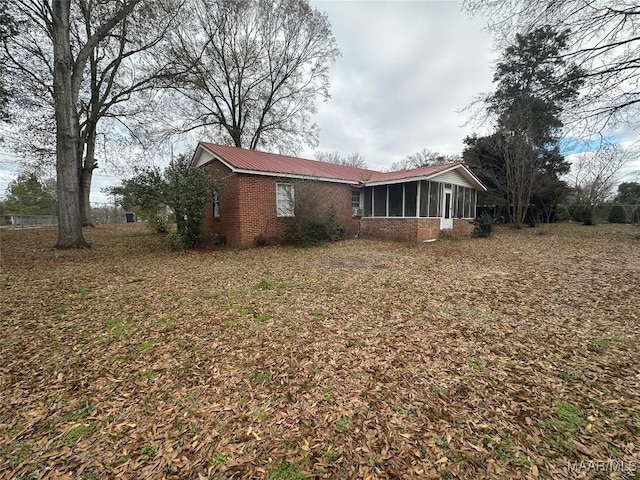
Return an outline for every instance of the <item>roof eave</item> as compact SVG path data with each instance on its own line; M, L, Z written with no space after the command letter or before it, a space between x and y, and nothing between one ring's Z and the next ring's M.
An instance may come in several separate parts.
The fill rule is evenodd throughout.
M482 183L463 163L458 163L450 167L433 173L428 175L411 176L398 179L388 180L383 180L371 182L365 182L366 186L377 186L409 182L412 181L431 180L438 176L457 169L462 168L472 182L476 185L476 189L479 189L483 191L487 191L486 187Z
M321 181L333 183L339 183L353 185L358 185L363 182L344 179L339 179L309 175L296 174L277 172L273 172L259 171L247 169L234 169L234 172L237 173L257 175L274 177Z

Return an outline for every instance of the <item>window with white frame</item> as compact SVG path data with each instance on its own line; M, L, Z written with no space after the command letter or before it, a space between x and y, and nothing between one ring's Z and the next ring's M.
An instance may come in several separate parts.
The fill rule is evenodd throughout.
M213 207L213 216L214 218L218 218L220 217L219 198L219 194L217 190L213 190L213 197L212 201Z
M293 217L295 209L294 192L294 185L290 183L276 183L276 199L277 217Z
M352 192L352 211L354 216L361 216L362 214L362 191L360 190L353 189Z
M361 195L362 191L360 190L354 190L356 189L352 190L352 208L358 208L358 209L362 208Z

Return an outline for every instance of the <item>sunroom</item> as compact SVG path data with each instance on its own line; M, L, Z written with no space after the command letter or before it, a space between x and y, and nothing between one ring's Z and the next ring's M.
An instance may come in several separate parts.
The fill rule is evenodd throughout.
M462 163L454 165L450 170L435 175L428 179L401 178L368 182L359 190L354 190L353 199L354 212L361 213L361 233L365 236L371 236L412 241L430 240L439 237L441 230L453 235L469 233L473 227L471 222L475 217L478 189L484 190L484 186L477 179ZM357 211L358 199L361 210Z

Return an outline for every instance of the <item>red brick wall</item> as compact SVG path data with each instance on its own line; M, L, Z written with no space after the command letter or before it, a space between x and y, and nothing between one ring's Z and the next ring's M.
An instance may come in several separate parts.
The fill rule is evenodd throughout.
M439 238L441 219L439 218L420 218L418 225L418 232L417 241L431 240Z
M405 218L393 217L387 218L363 217L361 223L361 236L365 238L371 238L398 241L407 241L412 242L439 238L438 237L440 230L440 218Z
M223 187L219 192L219 196L220 218L213 218L213 207L210 201L204 208L204 215L202 223L202 241L206 244L210 242L213 235L224 235L228 244L234 245L239 243L241 236L241 227L239 218L238 176L221 163L216 161L210 163L203 167L207 169L215 178L223 180Z
M333 204L336 210L336 221L345 226L347 236L354 236L358 230L358 221L352 217L351 200L351 186L349 185L307 180L298 180L246 174L234 174L220 162L213 162L204 167L218 178L224 178L225 186L219 193L220 219L213 219L213 208L210 203L205 206L205 216L202 224L203 232L202 241L207 244L216 233L225 235L228 245L246 247L254 245L259 237L270 243L279 243L285 239L286 231L285 223L276 214L276 183L293 183L296 199L302 194L302 190L311 188L316 191L319 202L319 215L325 215L328 207Z
M453 218L453 233L454 237L461 237L470 235L474 232L475 227L471 221L473 220Z
M417 218L379 218L363 217L361 220L361 236L364 238L370 238L397 241L416 241L417 235Z

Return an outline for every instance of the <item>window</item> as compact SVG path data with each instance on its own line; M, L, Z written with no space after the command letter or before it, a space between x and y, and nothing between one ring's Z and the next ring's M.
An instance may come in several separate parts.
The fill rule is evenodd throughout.
M404 185L405 189L404 194L404 217L416 217L417 195L418 182L411 182Z
M367 187L366 189L365 187L364 198L364 216L369 217L373 216L372 205L372 194L373 188L371 187Z
M362 215L362 191L360 190L354 190L356 189L352 190L352 207L353 215L357 215L358 216Z
M475 215L472 214L471 209L471 195L473 194L473 190L470 188L465 188L464 209L465 214L465 218L474 218Z
M215 218L219 218L220 216L219 201L219 194L217 190L213 190L213 197L212 201L213 207L213 217Z
M294 217L294 185L289 183L276 183L276 199L277 217Z
M429 197L430 195L429 190L429 186L430 182L422 180L420 183L420 217L428 217L429 205Z
M434 182L430 182L429 205L428 217L439 217L441 208L441 183Z
M455 202L455 213L456 211L455 217L460 218L464 218L464 204L466 191L465 187L459 186L457 184L454 188L454 194L456 199Z
M378 186L373 188L373 216L378 217L387 217L387 186Z
M475 218L477 214L477 190L473 189L475 190L472 190L471 203L471 218Z
M388 216L395 217L399 217L403 216L403 184L393 184L388 187Z

